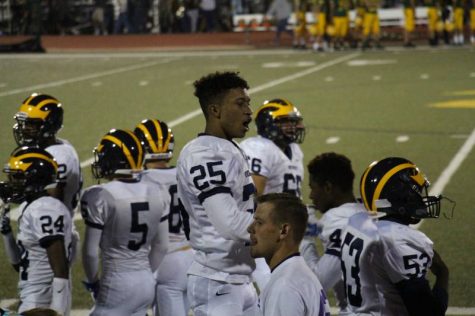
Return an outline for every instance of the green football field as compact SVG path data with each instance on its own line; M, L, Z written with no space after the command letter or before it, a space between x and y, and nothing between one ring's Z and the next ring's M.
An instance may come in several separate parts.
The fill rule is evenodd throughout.
M58 136L68 139L76 148L82 162L86 186L93 184L89 167L93 147L110 128L132 128L144 118L158 118L171 124L176 140L176 157L181 147L203 129L204 123L197 100L193 95L193 81L210 72L227 70L238 71L249 82L253 109L257 109L264 100L278 97L290 99L302 112L307 130L306 139L302 146L306 163L317 154L328 151L343 153L351 159L356 174L355 191L358 195L358 179L370 162L389 156L402 156L415 162L431 181L433 194L442 194L457 202L453 218L449 220L443 215L438 219L424 221L420 228L431 238L450 270L450 306L466 309L451 309L452 315L475 315L475 276L472 270L475 263L475 188L475 48L390 50L374 52L345 52L321 54L287 50L206 52L75 54L15 55L0 55L0 144L0 162L5 163L14 147L12 132L13 116L24 99L32 92L48 93L62 101L65 111L64 127ZM9 265L2 244L0 248L0 300L15 299L17 275ZM80 282L83 276L79 260L74 267L73 308L87 309L92 302ZM450 204L444 201L442 213L450 216ZM304 199L308 202L308 181L304 181ZM82 234L83 226L79 220L77 224ZM254 135L256 130L251 130L248 136Z

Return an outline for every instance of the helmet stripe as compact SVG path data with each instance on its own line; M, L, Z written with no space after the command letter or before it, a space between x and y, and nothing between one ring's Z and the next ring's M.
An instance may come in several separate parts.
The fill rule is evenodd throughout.
M136 165L132 158L132 156L129 150L126 146L124 146L123 142L117 138L111 135L107 135L102 139L107 140L112 142L121 148L125 155L131 167L131 169L136 169Z
M22 112L26 114L28 118L34 119L38 119L45 120L49 113L41 110L40 108L26 104L24 104L20 106L19 112Z
M8 163L9 168L13 170L17 170L19 169L24 171L27 170L31 163L29 163L22 161L31 158L38 158L46 161L54 166L55 170L59 169L58 168L57 162L49 157L40 153L26 153L16 157L11 157L11 158Z
M140 124L138 127L143 133L145 137L147 140L148 145L150 146L153 152L157 152L158 150L158 149L152 137L152 136L147 128L144 124Z
M164 144L163 145L163 150L161 151L166 152L169 150L169 144L171 140L172 134L170 129L168 129L167 132L167 137Z
M43 100L42 101L38 103L37 107L41 109L45 106L49 104L55 104L55 105L60 107L60 103L55 99L51 98Z
M377 160L370 164L370 165L366 170L363 175L361 179L360 186L360 190L361 196L363 200L365 206L367 210L373 211L374 210L370 207L366 191L366 179L369 173L374 166L375 164L376 166Z
M375 201L378 200L383 189L386 184L391 178L393 176L398 172L404 169L412 168L416 168L415 164L409 163L402 163L389 170L380 180L377 185L372 200L371 210L377 211L376 210L376 205Z
M157 132L157 136L158 144L157 148L155 152L161 152L163 147L163 134L160 123L158 120L152 120L152 122Z
M142 165L143 157L143 149L140 141L136 135L132 132L128 130L125 130L125 132L131 136L134 141L138 152L137 161L134 161L134 164L133 169L141 169ZM133 156L130 157L133 158Z

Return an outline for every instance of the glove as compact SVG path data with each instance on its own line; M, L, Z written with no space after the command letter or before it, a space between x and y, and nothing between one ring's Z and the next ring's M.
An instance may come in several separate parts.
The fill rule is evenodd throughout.
M100 283L98 279L97 281L91 283L84 281L82 281L82 282L85 287L87 291L91 293L91 297L92 297L94 301L96 300L99 292L100 287Z
M4 202L0 197L0 212L1 216L0 223L0 232L2 235L6 235L10 233L11 233L12 229L10 223L10 219L9 215L10 207L8 203L4 203Z

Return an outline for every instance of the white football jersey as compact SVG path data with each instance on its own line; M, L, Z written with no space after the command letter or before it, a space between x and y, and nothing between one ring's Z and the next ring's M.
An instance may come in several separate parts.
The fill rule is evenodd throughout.
M341 238L341 232L347 224L350 217L359 212L366 212L366 211L362 203L346 203L335 208L330 209L324 213L320 220L320 224L322 225L322 230L319 236L323 243L325 254L333 255L340 258Z
M190 245L186 238L183 228L182 218L180 212L181 207L178 200L176 173L176 167L169 167L171 168L157 169L147 169L142 172L142 182L149 182L153 185L157 185L157 190L166 191L160 196L169 196L167 203L169 211L169 241L168 254Z
M251 224L254 210L254 197L255 189L249 169L246 156L235 142L208 135L200 135L185 146L181 152L177 163L178 195L186 211L189 215L190 231L190 244L195 251L194 262L190 268L189 273L217 280L233 283L244 283L249 281L249 276L255 267L254 259L250 255L249 247L244 241L224 238L212 223L203 204L209 198L224 194L230 195L237 205L237 213L232 215L236 222Z
M375 272L375 282L379 293L382 311L382 315L409 315L400 296L396 288L395 284L401 281L416 278L426 278L426 274L432 263L433 253L433 242L422 232L405 225L385 220L381 220L377 223L380 241L379 253L374 256L373 268Z
M252 173L267 177L264 193L287 192L295 195L301 198L301 186L304 179L303 160L303 153L298 144L292 142L289 146L290 150L290 158L272 141L259 135L258 136L247 138L239 144L248 157Z
M381 315L381 306L377 289L375 285L373 258L376 254L379 240L378 229L374 218L370 217L367 212L361 212L350 217L348 224L342 232L341 263L345 285L348 305L352 314L362 314Z
M62 139L58 139L58 144L52 145L44 149L54 157L58 164L58 180L67 182L64 191L63 201L70 211L72 213L78 202L80 192L83 182L79 158L77 153L73 146L66 140Z
M52 284L54 275L49 262L47 252L44 246L49 240L59 236L63 238L66 254L69 255L71 243L72 223L70 213L66 206L59 200L49 196L44 196L35 200L29 204L25 202L20 205L19 210L20 215L18 221L19 228L17 237L17 241L20 251L21 258L19 275L20 277L19 283L20 297L21 301L27 302L31 305L34 302L38 303L37 307L48 307L51 302L52 296Z
M159 223L168 219L168 210L166 202L169 198L167 194L156 190L149 184L141 182L132 182L112 181L107 183L90 187L84 190L81 200L81 212L86 225L103 230L100 245L101 250L102 268L103 272L122 272L142 270L150 270L149 255L152 241L158 232Z
M264 316L329 316L330 314L330 307L325 293L319 281L315 275L307 265L301 256L293 256L286 259L277 266L272 272L271 277L266 287L260 296L259 301L260 308Z

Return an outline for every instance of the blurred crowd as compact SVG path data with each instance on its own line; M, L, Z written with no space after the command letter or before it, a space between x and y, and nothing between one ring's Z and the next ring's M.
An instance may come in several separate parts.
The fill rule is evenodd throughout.
M0 34L27 35L52 34L93 34L97 35L122 34L177 33L214 32L230 32L245 19L233 19L236 15L249 14L262 14L264 20L260 22L272 27L277 31L276 44L280 42L280 34L286 31L292 36L294 46L303 47L309 44L316 50L321 50L329 46L337 48L354 45L359 40L365 48L370 46L369 42L374 40L375 46L380 47L379 40L380 36L378 10L382 8L400 8L404 13L403 37L404 45L412 47L412 35L417 25L416 7L427 8L427 33L431 46L442 40L447 44L460 45L467 42L475 43L475 0L0 0ZM313 13L315 22L308 22L305 18L309 13ZM292 13L295 18L294 28L288 24ZM350 19L350 9L356 13L354 18ZM464 31L468 37L464 40ZM242 29L250 29L247 25Z

